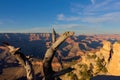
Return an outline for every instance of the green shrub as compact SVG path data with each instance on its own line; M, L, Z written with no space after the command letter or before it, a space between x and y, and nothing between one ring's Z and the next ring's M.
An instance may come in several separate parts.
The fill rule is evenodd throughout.
M80 80L90 80L90 78L92 75L91 70L89 70L87 65L85 64L81 65L79 65L81 68L80 72L81 78Z
M68 72L68 76L72 79L70 80L78 80L78 78L76 74L72 72L71 72L69 74Z
M98 68L97 72L100 73L98 72L102 72L106 73L107 72L107 68L106 68L104 63L104 59L102 59L98 58L97 61L97 63L96 63L98 67Z

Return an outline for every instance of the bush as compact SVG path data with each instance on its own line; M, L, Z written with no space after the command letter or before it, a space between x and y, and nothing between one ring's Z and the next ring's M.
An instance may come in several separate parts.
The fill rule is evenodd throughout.
M81 64L83 65L79 65L81 69L80 71L81 79L79 80L90 80L91 76L92 76L92 72L88 67L86 64Z
M72 72L71 72L69 74L68 72L68 76L72 79L70 80L78 80L78 78L76 74Z
M98 56L97 63L96 63L98 67L97 73L98 72L99 74L100 71L106 73L107 72L107 68L105 66L104 59L100 59Z

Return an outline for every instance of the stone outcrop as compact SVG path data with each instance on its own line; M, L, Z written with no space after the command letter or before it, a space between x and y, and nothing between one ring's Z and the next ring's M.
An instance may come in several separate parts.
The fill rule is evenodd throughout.
M44 38L45 40L49 40L50 36L50 33L41 33L39 34L35 33L31 33L29 37L29 41L33 41L40 40Z
M113 53L109 64L108 65L108 70L109 74L113 75L120 76L120 43L116 42L113 44Z
M103 56L105 60L106 63L108 63L108 61L110 54L111 46L112 46L111 42L107 41L104 41L102 42L103 46L100 50L100 52L96 54L100 54L102 55L98 55L102 57Z
M115 42L113 45L111 42L107 41L103 41L102 44L103 44L102 48L98 49L100 50L94 53L93 52L89 52L82 56L82 58L81 62L79 62L71 67L76 69L71 72L65 75L64 76L62 79L73 80L90 80L91 77L99 75L107 75L120 76L120 44L119 42Z
M72 66L72 68L76 69L71 72L65 75L62 79L65 80L90 80L90 78L97 75L101 73L106 73L107 71L107 69L105 65L105 61L104 60L99 58L99 56L98 56L94 53L89 53L84 55L83 54L81 62L79 62L76 64Z

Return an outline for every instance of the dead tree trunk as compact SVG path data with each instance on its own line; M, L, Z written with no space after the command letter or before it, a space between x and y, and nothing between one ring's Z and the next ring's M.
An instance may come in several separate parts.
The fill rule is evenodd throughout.
M30 80L35 80L35 77L33 68L31 62L27 59L29 58L25 58L27 57L22 53L18 51L16 53L15 51L15 56L18 61L22 64L26 71L27 75L27 79Z
M53 27L52 36L52 45L56 40L56 33ZM57 56L58 61L60 64L61 68L59 69L63 69L63 66L61 56L59 56L59 53ZM58 52L56 49L57 54Z
M52 68L51 64L56 51L59 46L69 37L74 35L74 32L65 32L64 34L59 37L57 41L54 42L50 48L46 51L45 56L43 62L43 67L44 77L45 75L44 79L47 80L55 80L55 76L54 75L55 73Z
M52 38L52 42L53 44L56 40L56 33L53 27Z
M31 63L28 59L27 57L26 59L26 56L18 50L21 48L16 48L13 46L7 45L5 46L9 49L9 53L14 56L15 56L15 57L25 69L27 74L27 80L35 80L34 71Z

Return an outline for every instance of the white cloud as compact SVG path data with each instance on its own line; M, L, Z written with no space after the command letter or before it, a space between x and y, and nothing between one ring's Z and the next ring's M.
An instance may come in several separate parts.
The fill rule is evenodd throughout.
M94 26L89 26L85 24L73 24L67 23L69 24L59 24L52 26L55 28L56 32L61 33L65 32L66 31L74 31L76 35L77 34L88 34L99 33L97 31L99 30L97 29L101 27L97 26L97 28L94 24ZM93 31L94 30L96 31Z
M109 13L102 15L98 17L94 16L96 17L86 17L82 19L82 22L95 23L119 23L120 19L120 12L112 12L114 13Z
M0 19L0 25L4 24L2 25L7 24L15 24L17 22L11 19L6 18L8 19L6 19Z
M80 25L78 24L60 24L52 26L57 29L70 29L80 27Z
M62 31L67 30L73 30L78 33L116 33L120 32L118 30L119 24L120 26L119 20L120 22L120 10L119 5L120 7L120 1L116 0L91 0L92 4L84 5L80 3L71 3L71 11L72 15L63 14L59 17L57 17L58 22L59 24L59 20L62 21L64 21L64 23L67 23L67 24L55 25L55 28ZM70 22L68 25L68 20L69 21L71 21L71 25ZM115 27L113 30L113 26ZM78 16L75 16L76 15ZM78 23L80 24L77 24ZM115 31L117 32L114 32Z
M120 12L110 12L112 13L108 13L97 16L85 16L81 18L80 16L76 17L74 17L75 19L70 18L72 17L67 17L63 16L65 17L63 21L77 21L81 23L91 24L95 24L93 25L98 24L99 24L99 25L104 23L107 24L113 24L111 25L115 24L119 24L120 18ZM75 24L71 24L67 25L69 24L65 25L67 24L63 25L54 25L56 28L61 29L59 28L66 29L72 29L80 27L81 25L74 23Z
M58 14L57 16L57 20L64 21L74 21L79 20L81 19L77 16L66 17L64 14Z
M52 28L48 27L44 27L38 26L40 27L35 27L27 29L21 30L19 31L26 32L32 33L30 32L35 33L40 33L38 32L42 33L46 33L47 31L49 34Z
M64 14L58 14L57 17L58 20L64 20Z
M110 0L105 0L99 3L92 7L97 8L105 7L106 5L110 5L108 4L112 1ZM111 5L114 3L110 4Z
M1 30L0 33L6 33L4 32L11 33L51 33L52 32L52 28L53 28L57 31L56 32L60 34L65 32L66 31L71 31L75 32L76 35L83 34L87 34L100 33L99 28L98 30L99 26L98 25L96 29L96 25L95 27L93 26L89 26L82 24L84 25L78 24L56 24L58 25L54 25L50 27L46 26L47 27L35 27L27 29L16 29L12 30L14 29L5 30ZM93 31L94 30L96 31Z
M94 4L95 4L95 0L91 0L91 3Z
M74 16L65 16L64 14L60 14L57 19L57 20L68 21L75 21L79 22L94 23L114 23L112 22L117 23L119 23L120 19L120 10L119 5L120 7L120 1L110 0L98 1L100 0L91 0L91 2L95 5L85 5L77 3L71 3L71 9L72 13L77 14L79 15L77 16L72 15Z
M48 33L52 32L52 28L48 27L33 27L33 28L21 29L23 28L19 29L16 28L12 29L5 29L0 31L1 32L15 33Z
M80 20L80 17L76 16L72 17L74 16L66 18L66 21L75 21Z
M71 6L71 12L77 14L85 16L88 16L91 15L89 16L94 15L92 16L96 15L99 15L101 13L106 13L116 11L120 11L119 5L120 7L120 1L116 0L91 0L92 3L96 2L95 3L94 5L88 4L90 5L84 5L80 3L72 3Z
M26 32L39 33L37 32L42 33L51 33L52 32L52 28L53 28L57 31L56 32L60 34L66 32L67 31L71 31L75 32L76 36L78 34L83 34L84 33L85 34L92 33L93 28L95 31L95 28L93 27L89 27L84 25L78 24L57 24L55 25L54 25L50 27L34 27L30 29L26 30L22 30L24 31L20 30L23 32L28 33Z
M66 31L73 31L76 32L76 30L83 30L83 29L87 29L88 28L80 24L56 24L56 25L52 25L51 27L46 26L46 27L34 27L29 29L24 29L24 30L18 30L17 31L15 30L15 31L13 31L13 32L21 32L21 33L24 33L25 32L25 33L51 33L52 32L52 28L54 28L56 30L57 33L62 33ZM11 31L12 32L12 31Z
M119 23L120 19L120 12L110 12L112 13L108 13L97 16L85 16L81 18L80 16L77 16L67 17L65 15L63 19L59 19L57 20L68 21L76 21L90 23L114 23L112 22L117 23ZM77 26L75 25L71 24L73 25L68 25L69 27L73 26ZM66 27L68 26L65 25L61 25Z

